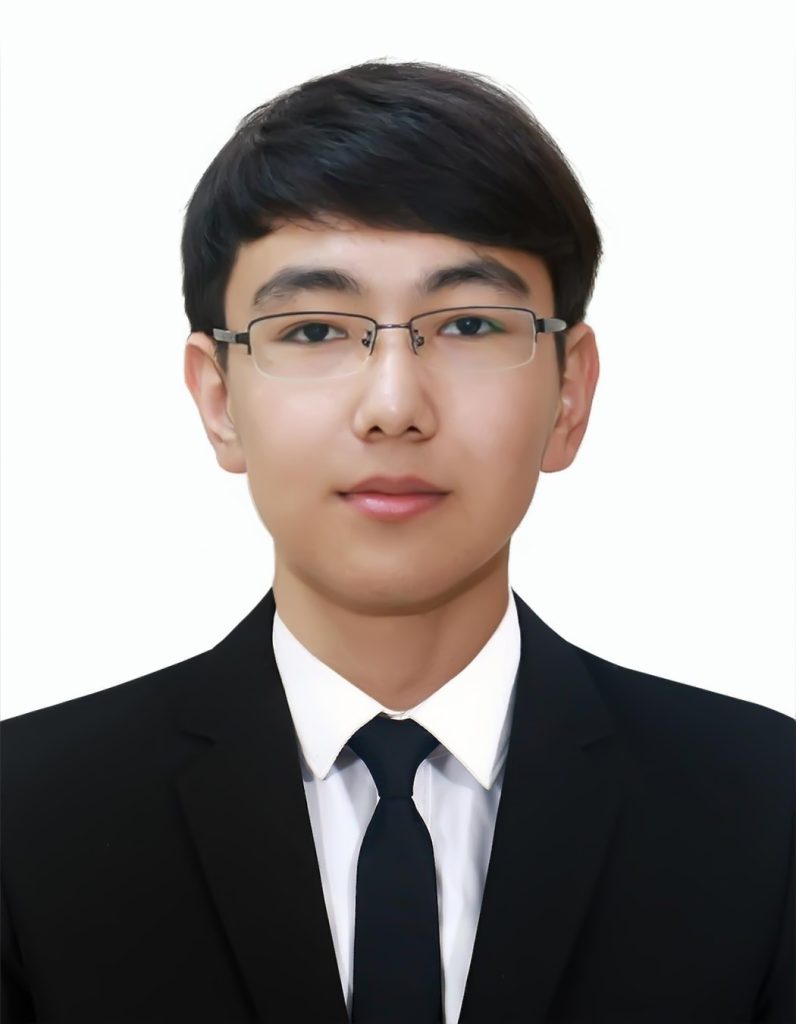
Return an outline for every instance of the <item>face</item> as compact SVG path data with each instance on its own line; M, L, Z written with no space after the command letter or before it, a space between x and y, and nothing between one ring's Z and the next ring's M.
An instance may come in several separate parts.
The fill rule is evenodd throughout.
M560 471L573 460L586 427L599 369L594 334L583 322L568 329L568 374L560 385L553 334L539 334L533 361L509 370L444 375L413 354L406 329L381 329L362 371L346 377L317 380L273 379L259 373L245 345L230 345L226 379L213 359L213 342L206 334L193 333L186 346L185 376L222 469L246 475L256 510L274 542L277 579L287 574L341 605L384 612L414 608L461 590L490 572L506 571L510 539L531 504L540 471ZM266 312L324 309L366 314L383 323L403 323L420 311L470 304L527 305L540 316L554 315L551 280L542 259L514 250L472 244L446 236L372 228L340 219L325 223L285 223L267 236L241 247L224 298L228 329L245 331L250 320ZM338 494L372 474L421 476L449 493L430 510L406 520L387 522L364 515ZM267 310L253 308L254 293L273 274L291 264L334 267L359 280L360 295L314 289ZM415 281L440 268L477 257L493 257L522 277L531 290L526 302L496 291L493 284L468 281L422 297Z

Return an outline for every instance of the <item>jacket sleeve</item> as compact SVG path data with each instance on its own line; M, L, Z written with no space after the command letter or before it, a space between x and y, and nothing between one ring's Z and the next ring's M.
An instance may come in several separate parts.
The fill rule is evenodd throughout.
M26 976L21 954L9 912L4 885L0 882L0 1024L35 1024L36 1019L33 998Z
M796 1024L796 896L794 888L794 845L796 841L796 824L792 833L790 865L781 925L777 943L773 953L769 969L758 996L753 1024Z

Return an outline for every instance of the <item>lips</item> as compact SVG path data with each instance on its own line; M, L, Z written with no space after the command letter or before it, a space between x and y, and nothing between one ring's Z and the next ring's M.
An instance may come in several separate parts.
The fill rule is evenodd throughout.
M434 508L443 502L446 496L444 493L407 493L391 494L371 491L342 494L342 498L352 509L369 517L385 521L404 521Z

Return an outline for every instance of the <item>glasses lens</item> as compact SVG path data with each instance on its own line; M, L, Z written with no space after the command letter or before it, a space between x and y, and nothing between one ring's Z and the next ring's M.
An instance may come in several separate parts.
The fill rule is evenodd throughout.
M535 350L535 328L533 318L529 311L487 306L442 310L425 314L412 319L416 342L421 357L445 370L458 371L496 370L519 366L532 360Z
M270 317L254 323L249 330L253 357L259 370L269 376L293 378L314 378L343 376L361 369L368 352L368 348L373 331L373 322L367 318L351 314L300 312Z
M349 314L304 312L271 317L257 322L249 329L252 352L257 368L268 376L292 378L318 378L344 376L362 369L369 352L374 323L365 317ZM501 369L523 365L533 358L536 342L533 317L528 311L489 306L459 308L428 312L412 320L417 353L426 365L446 371L472 371Z

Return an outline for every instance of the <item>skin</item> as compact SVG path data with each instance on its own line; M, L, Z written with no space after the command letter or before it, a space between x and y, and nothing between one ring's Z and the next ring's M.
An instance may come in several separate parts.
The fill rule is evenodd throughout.
M594 331L582 321L567 330L567 370L560 386L553 334L539 334L534 360L524 366L494 373L436 376L412 353L406 329L382 329L364 371L336 380L278 380L260 375L244 345L230 346L227 376L217 366L211 337L198 331L187 337L184 376L220 466L230 473L246 473L255 508L274 542L274 597L281 618L299 641L323 662L392 711L412 708L457 675L483 647L506 612L510 540L532 502L540 472L559 472L573 463L587 426L600 368ZM542 259L517 250L471 244L448 236L373 228L338 217L324 222L282 222L275 232L240 247L225 296L226 327L242 332L258 313L250 306L256 288L287 263L311 263L341 267L363 283L361 297L314 291L288 309L336 309L367 314L382 322L399 323L424 310L486 301L483 284L465 284L422 300L413 293L415 279L440 266L487 253L507 264L530 284L536 314L553 316L552 282ZM435 509L403 522L373 521L347 505L336 493L375 473L420 476L451 492Z

